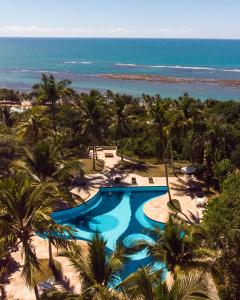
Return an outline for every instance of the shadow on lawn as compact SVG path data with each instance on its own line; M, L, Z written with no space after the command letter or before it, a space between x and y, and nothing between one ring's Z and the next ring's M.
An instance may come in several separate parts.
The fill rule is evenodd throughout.
M124 163L119 165L118 167L120 171L128 172L129 173L133 173L137 171L138 172L147 172L151 169L156 168L155 166L149 166L143 163L136 163L124 162Z

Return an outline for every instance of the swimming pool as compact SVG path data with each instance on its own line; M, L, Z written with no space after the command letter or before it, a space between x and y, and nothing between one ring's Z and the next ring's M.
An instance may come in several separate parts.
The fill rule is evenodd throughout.
M107 247L112 251L118 241L122 242L125 247L129 247L134 243L140 240L154 241L143 231L147 228L152 228L157 226L163 229L165 224L156 222L148 218L144 213L143 208L146 202L152 199L167 193L167 187L154 187L111 187L101 188L96 195L87 202L76 207L62 211L56 212L51 215L57 223L71 227L74 231L74 235L76 239L86 240L90 240L93 233L96 231L100 232L107 241ZM129 261L122 275L123 279L141 266L149 264L150 260L145 251L141 251L131 256ZM154 267L158 269L165 266L161 264L155 264Z

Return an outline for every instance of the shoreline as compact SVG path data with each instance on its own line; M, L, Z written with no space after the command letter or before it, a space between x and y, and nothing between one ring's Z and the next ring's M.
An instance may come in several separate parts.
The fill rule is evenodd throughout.
M98 74L100 75L96 75L96 77L106 79L116 80L131 81L145 81L158 83L170 84L191 83L192 83L215 84L219 86L226 86L235 88L240 89L240 80L215 79L190 78L172 77L157 75L132 74Z

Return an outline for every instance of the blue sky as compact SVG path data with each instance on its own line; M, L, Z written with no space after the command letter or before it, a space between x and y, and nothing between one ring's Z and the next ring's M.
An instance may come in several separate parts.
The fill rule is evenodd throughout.
M60 37L137 37L202 38L235 38L240 39L240 0L138 0L31 0L0 0L0 36L40 36L47 37L51 36Z

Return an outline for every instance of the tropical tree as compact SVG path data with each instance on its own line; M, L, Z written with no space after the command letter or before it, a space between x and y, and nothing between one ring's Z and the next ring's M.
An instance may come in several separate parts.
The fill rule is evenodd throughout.
M191 127L192 123L192 119L186 119L184 112L181 108L178 102L173 102L169 107L169 108L166 112L166 116L168 120L168 123L163 129L167 142L167 150L171 154L167 156L169 156L171 161L171 165L174 172L174 163L173 146L175 146L177 150L178 149L180 148L183 142L184 136L186 133Z
M49 119L43 114L47 112L43 109L39 107L34 107L31 111L31 112L27 119L22 121L18 124L17 125L17 136L21 137L23 140L27 140L29 142L34 145L39 141L39 138L43 138L45 135L48 129L50 124Z
M106 245L106 241L99 233L95 233L92 237L91 241L88 244L88 251L83 251L78 245L73 245L71 251L64 251L61 255L68 258L72 265L79 274L83 289L81 299L114 299L115 292L111 289L119 283L119 272L122 270L123 266L125 251L121 245L117 245L115 250L110 255ZM105 298L111 295L112 298Z
M159 140L159 142L157 148L157 156L161 159L163 159L164 155L166 152L167 141L166 140L166 136L164 133L164 129L167 125L168 124L168 120L166 116L166 112L168 108L169 104L169 102L160 98L161 97L156 97L156 99L152 100L152 99L148 101L148 107L149 119L152 126Z
M93 90L90 94L84 97L80 108L83 114L84 125L83 126L83 133L85 134L89 134L91 141L92 148L93 152L93 169L95 169L96 149L96 144L98 137L100 133L101 126L102 108L102 103L100 99L99 98L99 94L94 92Z
M8 127L12 127L13 125L13 120L11 110L11 108L6 106L2 106L1 108L0 106L0 124L3 124L7 126Z
M226 300L234 300L240 298L240 284L239 280L240 264L240 260L239 256L240 250L240 217L239 213L240 207L240 175L233 175L224 181L222 187L222 191L220 196L210 201L205 212L204 211L203 225L207 234L208 247L209 247L218 253L218 256L216 257L215 266L218 271L217 273L221 275L216 277L218 284L220 298Z
M213 167L213 173L215 177L218 181L220 189L225 179L226 180L231 174L232 176L233 170L234 172L234 167L232 163L229 159L223 159L216 163L215 164Z
M52 74L48 76L49 75L42 74L41 81L41 82L33 86L33 89L32 96L35 97L35 101L38 105L39 104L49 105L51 113L52 113L53 129L56 130L56 106L57 102L64 98L67 95L69 95L70 91L69 85L72 84L70 80L66 80L57 81Z
M114 99L113 106L113 112L114 114L112 118L112 123L109 130L113 131L114 137L118 142L118 146L120 149L121 155L121 159L123 162L122 140L123 138L128 136L130 134L130 130L128 125L126 113L126 107L128 103L124 97L120 97L119 95L116 95Z
M17 246L21 246L21 252L23 256L23 264L22 275L27 285L35 290L36 299L39 299L36 276L36 272L40 269L40 265L36 256L35 247L33 243L33 238L36 233L54 238L53 233L58 236L56 242L62 237L61 243L66 245L67 243L64 233L65 228L56 225L51 216L58 194L55 186L51 183L43 183L37 184L31 180L32 179L19 171L15 176L0 180L0 235L3 239L12 241Z
M166 224L163 232L159 228L155 228L149 231L149 235L154 237L155 241L154 243L149 243L145 241L141 241L136 244L136 249L145 248L150 256L157 261L165 263L167 268L175 277L178 272L182 270L188 270L192 268L209 268L213 252L208 249L203 247L202 242L204 239L204 233L196 227L192 227L188 226L182 221L171 216Z
M35 179L39 181L50 180L48 179L54 180L56 184L60 187L65 187L67 182L68 184L77 172L83 174L81 167L82 166L80 160L75 159L72 152L62 149L61 144L57 145L52 139L48 139L39 142L33 147L32 151L27 148L23 148L23 154L21 160L17 160L12 163L13 168L22 170L27 172Z
M153 272L150 267L142 267L132 274L120 284L120 287L127 299L144 300L192 300L211 299L211 294L209 290L207 281L201 272L192 271L185 274L178 275L174 283L170 286L162 282L161 274L161 270Z

